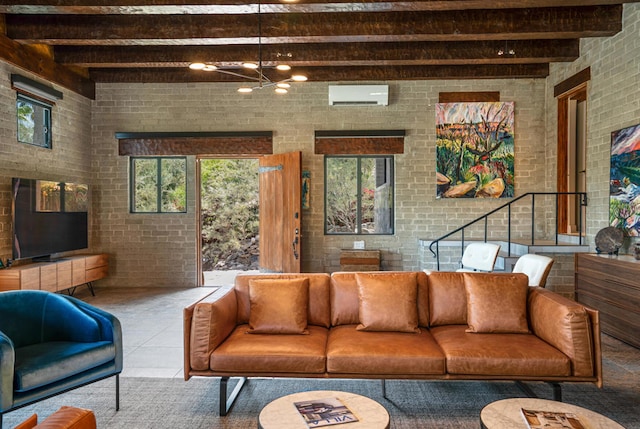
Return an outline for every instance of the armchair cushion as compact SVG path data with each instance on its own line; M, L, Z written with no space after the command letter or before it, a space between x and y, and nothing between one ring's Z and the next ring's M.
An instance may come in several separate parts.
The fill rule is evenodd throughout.
M16 349L16 364L14 378L14 384L16 392L22 392L47 385L64 379L115 359L116 353L114 343L102 341L89 343L51 342L36 344Z

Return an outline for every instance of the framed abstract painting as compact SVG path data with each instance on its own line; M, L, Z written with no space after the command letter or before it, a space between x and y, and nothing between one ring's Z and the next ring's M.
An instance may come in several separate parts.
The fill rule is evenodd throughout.
M629 236L640 236L640 124L639 124L611 132L611 143L609 201L609 217L611 226L622 229Z
M476 102L472 103L436 103L436 162L437 198L509 198L514 196L514 116L515 106L513 102Z

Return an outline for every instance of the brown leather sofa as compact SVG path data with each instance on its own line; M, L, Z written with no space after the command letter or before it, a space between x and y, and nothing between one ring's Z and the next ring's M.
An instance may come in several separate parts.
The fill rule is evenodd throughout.
M600 332L598 312L543 288L528 286L527 275L521 274L432 272L383 272L369 273L340 272L331 274L263 274L238 276L234 286L219 290L184 309L184 380L194 376L220 376L220 415L226 415L247 377L363 378L384 380L392 379L451 380L506 380L519 382L542 381L552 384L555 399L561 400L560 382L587 382L602 386ZM240 381L227 399L228 377L240 377Z

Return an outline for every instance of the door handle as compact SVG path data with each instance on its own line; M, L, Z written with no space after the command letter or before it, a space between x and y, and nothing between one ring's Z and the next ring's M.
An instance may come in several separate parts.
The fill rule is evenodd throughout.
M297 260L299 257L299 255L297 251L298 237L295 237L292 244L294 257Z

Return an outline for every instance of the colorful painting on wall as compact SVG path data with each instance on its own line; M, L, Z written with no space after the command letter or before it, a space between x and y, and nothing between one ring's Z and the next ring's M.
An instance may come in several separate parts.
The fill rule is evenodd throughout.
M622 229L628 236L640 236L640 124L611 132L611 156L610 179L610 198L609 211L610 225Z
M514 196L514 113L515 107L513 102L484 102L480 103L436 103L436 131L437 139L436 154L437 198L508 198Z

